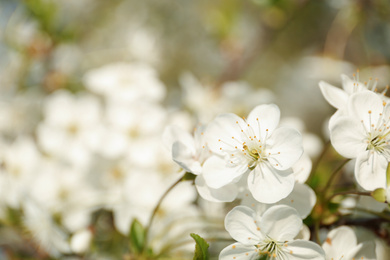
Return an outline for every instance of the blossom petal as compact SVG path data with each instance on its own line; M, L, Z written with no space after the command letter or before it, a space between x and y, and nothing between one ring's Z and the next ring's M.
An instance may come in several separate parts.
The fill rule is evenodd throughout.
M345 253L345 259L358 259L371 260L375 260L377 259L376 250L376 246L374 241L366 241L358 245L347 253L346 255Z
M263 203L274 203L279 201L284 198L290 194L294 186L294 176L292 170L280 171L275 169L267 163L261 163L250 173L247 180L249 189L256 200Z
M331 258L338 259L345 255L348 251L353 249L357 245L357 241L356 236L354 232L350 227L346 226L341 226L334 229L329 232L327 236L326 240L322 246L326 254L329 259Z
M242 243L235 243L233 244L228 246L224 248L221 252L219 256L219 260L233 260L231 259L238 260L254 260L258 259L258 254L255 246L251 245L250 246L241 244Z
M271 154L268 159L275 168L279 170L285 170L291 167L298 161L301 156L303 152L302 137L300 133L296 130L292 128L286 127L282 127L275 130L267 142L267 147L270 147L266 150Z
M195 184L198 192L201 197L206 200L216 202L230 202L234 200L237 196L238 192L238 189L236 184L229 184L218 189L214 189L207 186L205 181L202 175L199 175L195 180Z
M246 164L239 165L232 167L223 159L217 156L212 156L208 159L207 159L203 165L203 176L206 183L209 187L216 189L220 188L228 184L237 181L235 180L249 170Z
M377 188L386 188L386 171L388 162L384 156L372 151L367 151L360 154L356 160L355 169L355 177L359 185L363 188L367 190L373 190Z
M294 208L284 205L277 205L268 209L263 215L261 219L260 227L262 232L274 240L279 241L286 241L293 240L297 236L301 229L303 223L298 213Z
M353 93L360 92L368 89L367 88L362 82L358 82L350 78L344 74L341 75L342 82L342 86L348 95L352 95Z
M304 153L303 153L301 157L298 161L298 162L294 164L292 168L294 173L294 175L296 182L301 183L305 183L309 176L311 172L312 166L312 162L310 158L306 152Z
M211 151L218 154L224 154L228 151L232 151L237 144L242 144L241 137L241 130L240 126L245 124L243 119L232 113L218 115L212 122L210 122L206 129L206 137L205 137L207 144Z
M308 185L299 183L295 183L295 185L293 191L286 198L281 200L278 204L280 204L287 205L296 209L302 219L304 219L309 215L313 208L316 202L316 197L315 193Z
M358 154L366 150L367 145L364 141L365 138L364 131L362 124L358 121L348 117L341 117L336 119L331 127L330 132L331 136L331 142L334 147L338 153L347 158L357 158Z
M296 241L297 239L308 240L310 239L311 233L309 227L307 225L303 224L301 229L297 236L295 237Z
M188 172L190 172L196 175L197 175L201 174L202 170L202 168L200 164L197 160L194 159L195 151L193 147L190 147L186 145L181 142L174 142L172 146L172 159L184 169Z
M247 122L252 128L256 134L260 133L261 138L264 139L266 135L270 135L274 130L278 126L280 118L280 110L277 105L273 104L268 104L266 105L260 105L254 108L250 113L248 117Z
M365 92L360 92L352 95L348 103L348 111L351 116L356 118L359 123L362 119L367 132L371 129L372 125L377 126L377 122L379 122L380 114L383 113L384 105L383 107L383 102L379 95L373 92L369 91L363 91Z
M287 260L325 260L325 253L323 249L317 244L313 242L304 240L296 240L287 243L288 245L285 250L289 252L289 254L287 254Z
M331 85L323 81L319 82L319 86L324 97L330 105L331 105L337 109L339 109L346 105L348 100L348 94L344 91L341 89Z
M192 148L190 149L195 149L195 146L194 139L191 135L191 134L177 126L173 125L170 125L165 128L162 137L163 135L163 142L166 147L170 150L172 149L172 145L176 142L180 142L186 146Z
M239 242L245 245L255 245L264 238L263 234L262 234L258 225L261 223L259 218L255 212L251 208L244 206L237 206L230 211L226 216L225 221L225 228L234 239Z

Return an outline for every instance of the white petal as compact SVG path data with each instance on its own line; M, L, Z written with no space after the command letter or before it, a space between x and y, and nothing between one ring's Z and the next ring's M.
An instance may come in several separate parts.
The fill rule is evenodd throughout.
M307 132L303 134L303 143L304 151L309 157L313 158L317 158L320 154L323 149L324 144L320 137L315 134L309 133L308 134Z
M292 128L286 127L282 127L275 130L267 142L267 146L271 146L266 151L271 154L269 158L270 163L278 170L285 170L291 167L298 161L301 156L303 152L302 137L300 133L296 130Z
M184 169L188 172L198 175L200 174L202 169L200 165L200 163L195 160L194 159L195 152L193 148L193 147L186 146L186 145L181 142L174 142L172 146L172 159Z
M348 116L348 110L345 106L344 108L337 110L330 118L328 123L328 127L329 131L333 126L336 121L337 123L337 119L338 119L342 117ZM330 134L331 133L328 133L328 137Z
M275 169L267 163L261 163L250 173L247 180L249 189L256 200L263 203L274 203L279 201L284 198L290 194L294 186L294 176L291 170L283 171L279 171Z
M222 114L217 116L213 121L209 123L206 129L206 141L208 146L210 150L218 154L224 154L228 151L233 150L236 145L238 144L242 145L241 136L241 130L240 126L245 124L243 119L234 114Z
M163 142L167 149L171 150L173 143L178 142L178 141L185 145L185 146L190 147L195 150L195 146L194 139L191 134L187 132L179 127L174 125L170 125L165 128L162 136L163 138Z
M322 248L317 244L313 242L304 240L297 240L289 242L288 241L288 246L286 247L286 251L293 254L288 254L287 256L287 260L325 260L325 254Z
M309 227L307 225L303 224L301 229L297 236L295 237L296 241L297 239L308 240L310 239L311 233Z
M348 251L353 249L357 245L357 241L356 236L354 232L350 227L346 226L341 226L334 229L329 232L327 236L326 240L322 246L326 254L329 259L331 258L338 259L343 255L345 255Z
M87 251L88 249L93 236L92 232L88 229L82 229L84 230L77 231L72 237L70 241L70 244L72 251L78 254L81 254Z
M356 118L359 123L363 119L365 127L369 131L373 123L376 128L380 115L383 111L383 104L382 100L376 93L369 91L363 91L365 92L360 92L352 95L349 100L348 105L348 110L351 115Z
M366 150L367 145L364 141L365 137L364 130L362 124L358 121L348 117L341 117L336 119L331 127L330 131L331 137L331 142L334 147L338 153L347 158L357 158L358 154Z
M343 90L333 86L323 81L322 80L319 84L322 93L324 97L328 102L331 105L337 109L339 109L346 105L347 103L348 98L348 94L344 91Z
M293 191L286 198L281 200L278 204L281 204L289 206L295 208L299 214L302 219L304 219L309 215L313 208L316 202L316 197L315 193L308 185L299 183L295 183L295 185Z
M254 108L250 113L248 117L247 122L252 128L256 134L260 132L262 140L267 134L267 128L269 136L279 124L280 116L280 110L277 105L273 104L268 104L266 105L260 105Z
M201 197L206 200L216 202L230 202L234 200L237 196L238 192L238 189L236 184L229 184L218 189L214 189L207 186L204 179L202 175L199 175L195 180L195 184L198 192Z
M296 182L303 183L305 183L310 174L312 167L312 162L310 158L307 154L306 152L304 153L303 153L301 157L298 161L298 162L294 164L292 168L294 173L294 175Z
M244 245L240 243L237 243L230 245L223 249L220 254L219 256L219 260L253 260L258 259L258 253L254 250L256 250L255 246L251 245L250 246Z
M302 221L298 213L294 208L284 205L277 205L268 209L263 215L261 219L260 226L262 232L271 238L277 241L288 241L294 239L300 231L302 225Z
M376 246L374 241L368 241L357 245L357 246L348 252L345 256L346 259L354 259L375 260L377 259L376 250Z
M234 239L239 242L246 245L254 245L261 241L264 237L259 228L260 220L256 213L251 208L244 206L237 206L230 211L226 216L225 221L225 228Z
M225 162L227 161L217 156L212 156L206 160L203 166L203 176L207 185L212 188L217 189L222 187L233 182L247 171L248 171L248 167L246 164L240 165L233 167L229 167L229 163Z
M356 91L354 90L357 90L356 82L348 77L347 75L343 74L341 76L342 82L342 86L345 91L348 95L350 95ZM355 86L354 84L355 82Z
M386 171L388 163L385 157L375 152L369 151L360 154L356 160L355 169L355 177L357 181L360 186L367 190L373 190L377 188L386 188Z

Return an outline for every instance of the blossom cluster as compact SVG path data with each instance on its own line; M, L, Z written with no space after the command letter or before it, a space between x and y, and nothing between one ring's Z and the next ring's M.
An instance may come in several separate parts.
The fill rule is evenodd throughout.
M387 90L376 78L361 82L361 75L380 75L385 82L390 67L369 66L352 75L359 60L338 56L343 45L350 56L352 44L343 35L352 35L360 23L346 17L363 17L362 10L388 4L375 1L282 1L260 0L238 1L176 1L31 0L19 2L0 1L0 83L0 259L131 260L174 259L219 260L390 260L390 101ZM309 25L303 17L318 20L317 10L332 16L338 11L332 28L323 35L327 42L292 52L308 39L292 29ZM286 41L285 35L300 35ZM323 47L325 55L317 55Z

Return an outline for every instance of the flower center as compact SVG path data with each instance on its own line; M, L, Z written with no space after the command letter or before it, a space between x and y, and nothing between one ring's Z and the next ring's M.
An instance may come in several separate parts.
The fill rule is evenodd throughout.
M385 150L386 145L387 142L385 137L380 135L376 135L371 133L369 133L367 139L367 150L373 150L379 153L383 153Z
M383 102L383 111L379 115L377 120L373 120L372 116L372 112L370 109L368 112L368 127L364 127L366 134L366 141L367 145L366 150L369 150L381 154L387 158L390 158L389 140L390 130L389 124L390 122L390 118L387 117L385 112L386 102ZM361 124L365 125L364 124L363 119Z
M271 259L284 259L285 254L286 252L282 249L287 246L287 242L279 242L274 240L270 238L269 238L265 240L260 242L256 245L254 246L257 248L259 257L260 256L264 256L269 255L267 256Z

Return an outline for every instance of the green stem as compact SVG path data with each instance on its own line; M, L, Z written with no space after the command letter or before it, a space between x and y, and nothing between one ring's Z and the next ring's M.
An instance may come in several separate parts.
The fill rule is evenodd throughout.
M361 208L345 208L348 210L356 210L367 213L377 216L388 221L390 221L390 216L389 214L377 212Z
M343 161L339 166L331 175L327 182L322 194L325 198L327 192L331 185L333 181L337 175L341 170L351 159L347 159Z
M177 186L180 182L182 182L184 175L183 175L167 189L163 195L162 195L154 209L147 225L145 229L145 235L144 240L146 245L147 243L147 241L149 233L150 228L155 217L162 203L165 198L170 192L173 188ZM144 253L147 247L144 244L143 251Z
M319 244L321 244L319 233L320 229L320 221L315 221L314 228L315 241Z
M367 196L371 196L371 193L369 192L352 191L351 191L343 191L345 192L341 192L335 193L327 199L328 202L332 200L334 197L342 195L356 195Z

